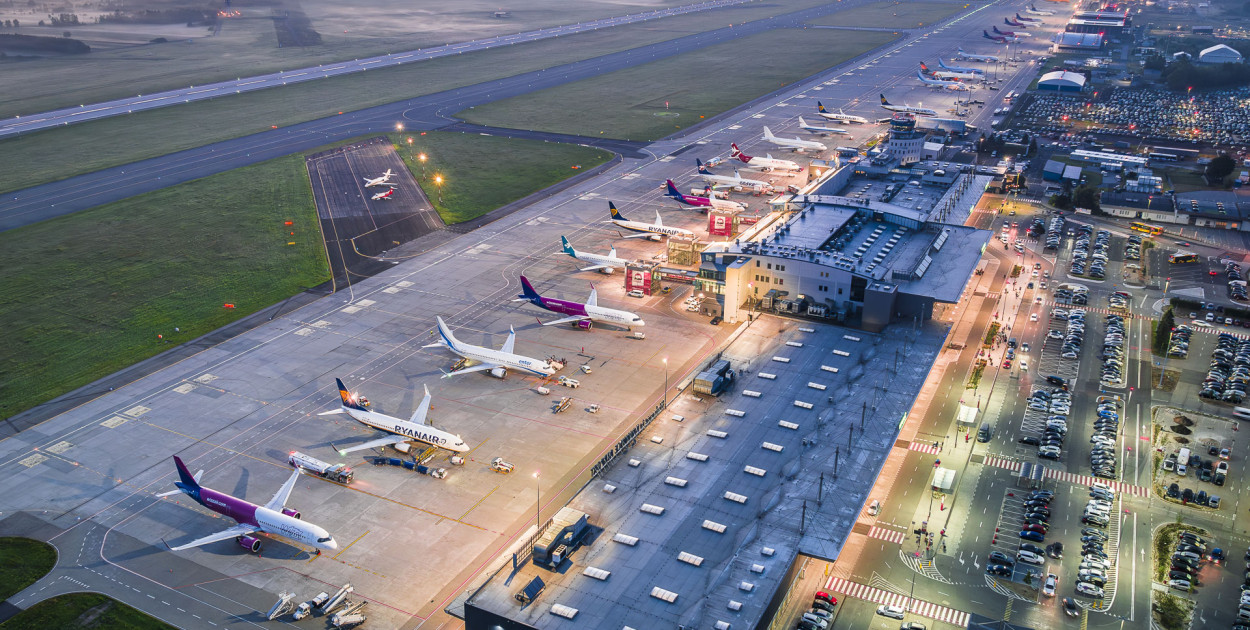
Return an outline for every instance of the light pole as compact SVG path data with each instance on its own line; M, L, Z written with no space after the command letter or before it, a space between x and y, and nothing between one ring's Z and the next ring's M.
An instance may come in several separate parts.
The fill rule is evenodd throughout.
M540 479L540 471L536 471L532 474L536 481L536 530L541 527L541 502Z
M441 193L441 185L443 182L443 178L440 174L435 174L434 180L438 188L438 200L441 206L443 199Z
M424 153L418 154L418 158L421 164L422 170L422 175L424 179L426 176L425 163L428 156ZM410 140L411 143L411 137Z
M666 357L662 359L664 365L665 379L665 385L663 394L664 406L666 409L667 405L668 376L668 358Z

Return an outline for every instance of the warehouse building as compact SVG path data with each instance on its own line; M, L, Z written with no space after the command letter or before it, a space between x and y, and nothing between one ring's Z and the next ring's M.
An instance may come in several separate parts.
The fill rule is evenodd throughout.
M1100 50L1104 44L1104 36L1100 33L1090 33L1062 32L1057 34L1051 39L1055 46L1056 51L1065 50L1070 50L1093 51Z
M1208 64L1237 63L1242 63L1243 59L1241 53L1227 45L1223 44L1219 44L1205 49L1200 52L1198 58L1199 63Z
M1044 74L1039 80L1036 88L1041 91L1075 92L1079 92L1084 89L1086 82L1085 76L1079 73L1059 70Z

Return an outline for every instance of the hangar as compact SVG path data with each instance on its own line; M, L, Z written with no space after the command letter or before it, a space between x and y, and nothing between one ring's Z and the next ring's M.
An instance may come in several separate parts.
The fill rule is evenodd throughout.
M1198 56L1199 63L1207 64L1236 63L1241 63L1243 60L1241 53L1227 45L1223 44L1219 44L1205 49L1200 52Z
M1079 73L1064 71L1060 70L1047 73L1040 78L1038 82L1037 89L1043 91L1078 92L1084 89L1086 82L1085 76Z

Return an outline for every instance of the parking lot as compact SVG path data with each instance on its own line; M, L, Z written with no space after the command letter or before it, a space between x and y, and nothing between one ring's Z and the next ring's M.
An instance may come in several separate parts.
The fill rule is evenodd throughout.
M1089 131L1146 139L1168 140L1189 145L1196 142L1228 144L1242 142L1250 135L1250 88L1213 90L1188 94L1155 89L1128 89L1113 87L1101 91L1101 98L1075 97L1057 94L1034 94L1024 109L1016 115L1016 121L1048 133L1065 133L1079 123L1090 123Z

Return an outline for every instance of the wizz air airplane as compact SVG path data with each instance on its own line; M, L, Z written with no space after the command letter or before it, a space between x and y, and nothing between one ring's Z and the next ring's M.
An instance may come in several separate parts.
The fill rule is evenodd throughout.
M827 146L822 143L815 141L803 140L797 137L792 139L782 138L774 136L768 126L764 126L763 131L763 139L768 142L783 148L788 148L794 151L801 152L807 150L824 151L828 150Z
M564 253L579 261L592 263L592 265L578 270L585 271L598 270L606 274L611 274L615 267L626 267L629 261L616 257L616 248L612 247L607 255L602 255L578 251L571 246L566 237L561 236L562 248Z
M1016 21L1026 23L1040 24L1044 21L1038 18L1034 18L1026 17L1022 16L1017 12L1015 16Z
M840 108L838 113L829 112L819 100L817 103L817 114L826 119L842 123L868 124L870 122L865 118L857 116L844 114Z
M953 72L966 73L973 75L974 78L978 78L984 76L985 73L983 69L967 67L953 66L946 65L943 60L939 57L939 66L944 70Z
M802 170L802 167L793 161L773 158L769 154L765 157L754 156L750 156L742 152L736 145L736 143L731 143L731 157L736 158L747 165L748 168L757 169L761 169L769 171L779 169L797 172Z
M379 185L384 185L389 184L389 179L395 175L389 167L381 176L374 178L364 178L366 188Z
M943 80L928 78L918 70L917 75L918 79L924 84L934 88L961 91L967 91L970 89L967 85L951 80Z
M1042 10L1038 10L1033 3L1030 3L1029 7L1025 9L1025 12L1032 15L1045 16L1051 16L1055 14L1053 11Z
M920 64L921 72L926 75L939 79L950 80L974 80L979 77L971 73L951 71L947 70L940 70L936 71L928 68L922 61Z
M410 419L406 421L368 409L367 399L348 390L340 379L335 378L341 400L341 408L318 414L325 415L345 413L362 424L392 434L342 449L331 444L341 456L356 451L388 446L407 452L406 443L415 441L456 452L466 452L471 450L459 436L443 431L429 425L427 417L431 401L431 395L427 387L422 401Z
M922 107L915 107L908 105L894 105L889 103L884 94L880 94L881 107L889 111L914 114L920 116L938 116L937 112L933 109Z
M440 337L439 342L427 345L423 347L445 347L461 357L477 362L478 364L448 373L444 373L443 378L479 371L487 371L496 378L505 378L508 370L512 370L541 377L550 376L563 367L562 363L552 360L540 360L513 353L516 338L515 331L510 326L510 333L500 350L467 344L457 339L440 317L436 316L438 330Z
M654 224L645 223L626 219L617 209L612 202L609 202L610 221L619 227L639 233L634 235L624 236L624 238L645 238L658 241L663 236L683 236L694 239L695 235L692 231L679 228L663 226L662 219L658 210L656 212L656 220Z
M983 37L987 39L1001 43L1014 43L1019 41L1019 38L1006 36L1001 34L995 26L994 31L999 35L992 35L987 31L983 30Z
M688 195L681 193L671 180L666 180L667 192L665 196L673 199L682 204L696 207L739 211L747 209L743 205L735 202L716 198L709 189L708 196Z
M1008 39L1009 41L1014 37L1017 41L1021 38L1032 37L1032 34L1021 31L1001 31L995 26L993 29L995 33Z
M1001 61L999 57L991 55L981 55L963 52L961 48L958 48L958 53L962 58L973 61L986 62L996 62Z
M390 199L394 195L396 188L391 188L385 192L381 192L374 194L371 198L371 200L377 200Z
M717 186L738 187L771 191L773 187L769 182L744 178L741 177L737 169L734 170L734 177L713 174L708 166L696 157L696 163L699 176L706 182Z
M201 486L199 482L203 469L192 476L179 457L173 456L180 481L175 481L176 490L156 495L162 497L183 493L205 508L234 520L238 524L230 528L169 549L179 551L233 538L239 545L254 553L261 551L262 541L256 534L275 535L325 551L337 550L337 544L333 537L323 528L303 520L299 511L285 506L298 477L302 474L302 469L297 468L269 502L262 506Z
M800 129L809 132L823 135L828 134L849 134L850 132L844 129L824 126L814 126L807 124L801 115L798 119Z
M523 292L514 301L527 301L542 309L569 316L549 322L541 322L545 326L570 323L583 330L590 330L595 322L613 324L628 328L645 326L644 320L637 315L626 311L597 306L597 292L593 287L586 303L580 303L543 297L534 289L525 276L520 276Z

